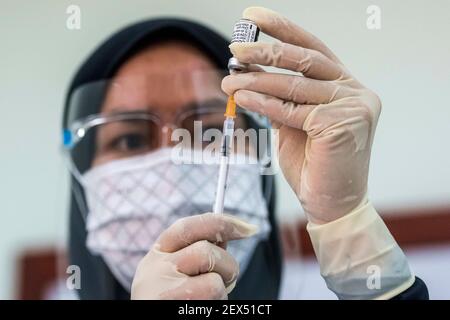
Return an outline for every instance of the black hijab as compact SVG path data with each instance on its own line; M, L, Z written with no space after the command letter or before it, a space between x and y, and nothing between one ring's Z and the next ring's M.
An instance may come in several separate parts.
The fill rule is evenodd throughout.
M228 47L229 42L217 33L206 27L190 21L175 19L155 19L134 24L119 31L100 45L81 66L70 84L66 98L63 119L63 130L67 127L72 121L100 111L88 107L75 110L68 105L73 91L82 85L92 82L111 78L121 65L130 57L144 46L165 39L181 39L194 45L207 55L221 69L226 69L230 53ZM72 177L71 182L72 196L70 201L69 240L69 263L81 267L81 289L77 290L81 299L129 299L130 295L119 283L114 277L100 256L92 255L86 246L86 240L87 234L84 220L75 195L84 192L76 180ZM277 226L274 215L275 194L273 184L273 176L262 176L264 193L269 211L269 218L272 228L271 234L268 239L259 243L247 268L234 290L230 295L229 299L276 299L278 295L281 275L281 252ZM85 154L87 160L93 155Z

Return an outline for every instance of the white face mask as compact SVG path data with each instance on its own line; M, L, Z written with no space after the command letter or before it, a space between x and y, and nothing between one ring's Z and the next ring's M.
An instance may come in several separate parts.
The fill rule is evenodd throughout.
M211 211L214 200L219 165L211 164L175 164L171 159L171 148L166 148L153 153L110 162L93 168L84 174L81 179L84 187L89 211L86 223L88 233L87 246L92 253L101 255L117 279L126 289L130 290L135 271L139 262L147 253L161 233L177 220L183 217ZM244 272L258 242L267 238L270 228L266 203L262 193L261 178L258 164L230 164L224 211L259 226L260 232L256 235L247 239L228 242L227 249L240 265L240 275ZM244 163L237 159L234 163Z

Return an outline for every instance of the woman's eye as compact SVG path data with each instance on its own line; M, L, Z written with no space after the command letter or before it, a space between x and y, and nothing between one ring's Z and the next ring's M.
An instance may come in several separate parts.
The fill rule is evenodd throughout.
M139 150L145 148L148 144L146 140L142 135L138 134L128 134L120 137L114 140L113 144L113 148L120 151L134 151Z

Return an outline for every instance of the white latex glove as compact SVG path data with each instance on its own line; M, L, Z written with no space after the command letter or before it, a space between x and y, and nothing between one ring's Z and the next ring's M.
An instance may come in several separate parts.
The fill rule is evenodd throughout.
M208 213L180 219L162 233L152 248L139 264L132 284L131 299L227 299L227 294L231 292L234 287L239 271L238 262L224 249L227 241L246 238L256 233L258 228L231 215Z
M233 94L237 104L247 109L267 116L271 121L274 128L279 129L279 162L285 176L301 203L310 222L322 224L338 219L363 204L367 190L368 174L371 147L377 122L381 109L381 105L377 95L357 81L345 68L339 60L319 39L273 11L264 8L252 7L244 10L243 17L254 21L263 32L281 41L273 43L234 43L229 46L233 54L242 62L265 66L273 66L298 73L293 75L264 72L252 72L227 76L222 83L223 90L229 94Z

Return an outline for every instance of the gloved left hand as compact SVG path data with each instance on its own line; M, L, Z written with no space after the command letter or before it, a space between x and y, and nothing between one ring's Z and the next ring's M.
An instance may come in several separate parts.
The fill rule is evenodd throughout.
M136 271L131 290L131 300L152 299L227 299L229 294L233 289L237 280L239 269L238 263L225 249L227 241L241 239L251 236L257 232L257 227L231 215L223 214L206 213L199 215L195 215L179 219L161 234L156 242L139 264Z
M267 116L275 129L279 129L278 146L280 166L287 180L301 202L309 221L318 224L323 224L340 218L366 202L366 197L370 154L376 126L381 109L381 104L376 94L359 83L346 69L336 56L317 38L280 15L265 8L252 7L244 10L243 17L254 21L263 32L281 41L273 43L232 43L230 48L234 56L242 62L253 65L272 66L292 71L296 74L284 74L269 72L252 72L227 76L222 83L223 90L228 94L234 94L235 102L244 108Z

